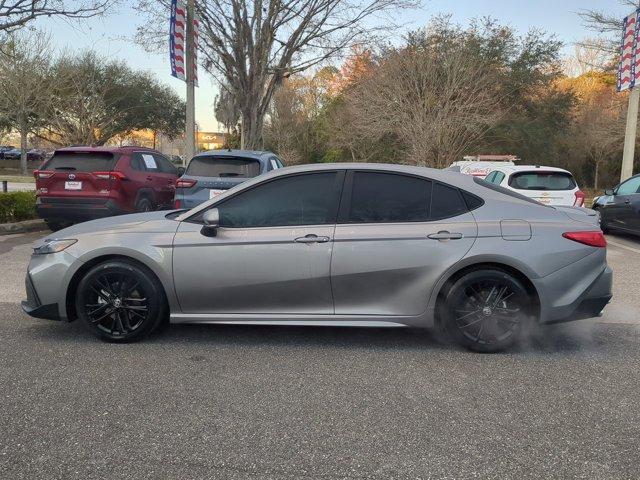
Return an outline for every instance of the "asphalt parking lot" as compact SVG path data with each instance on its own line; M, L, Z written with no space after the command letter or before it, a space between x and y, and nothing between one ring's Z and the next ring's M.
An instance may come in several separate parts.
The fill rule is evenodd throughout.
M615 272L614 299L601 319L543 328L517 350L497 355L476 355L443 343L427 332L405 330L219 326L177 326L140 344L112 345L95 340L78 322L67 324L33 319L21 313L19 302L23 297L23 279L32 241L43 233L0 237L0 396L0 479L229 478L233 479L374 478L640 478L640 242L630 237L609 237L608 259Z

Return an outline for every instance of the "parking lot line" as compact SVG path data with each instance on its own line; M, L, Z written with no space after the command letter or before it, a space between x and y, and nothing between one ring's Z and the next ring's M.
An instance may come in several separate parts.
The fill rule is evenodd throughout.
M610 245L617 247L626 249L635 253L639 253L640 255L640 249L631 247L622 243L620 243L612 241L608 238L607 239L607 243Z

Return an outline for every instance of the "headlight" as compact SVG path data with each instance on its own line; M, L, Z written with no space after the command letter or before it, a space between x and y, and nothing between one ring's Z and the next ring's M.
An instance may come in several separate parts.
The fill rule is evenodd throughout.
M56 253L62 251L66 249L78 241L75 239L54 239L50 240L46 240L44 244L34 248L34 254L39 255L45 254Z

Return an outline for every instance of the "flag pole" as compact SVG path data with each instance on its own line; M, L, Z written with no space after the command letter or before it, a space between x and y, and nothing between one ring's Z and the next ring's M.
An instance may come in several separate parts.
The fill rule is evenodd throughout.
M633 175L633 167L637 129L637 124L640 99L640 88L632 88L629 96L629 100L626 125L625 137L621 170L620 181L622 182Z
M185 64L186 70L185 74L186 78L186 115L185 138L185 155L183 161L183 165L187 165L196 152L195 139L195 68L194 61L195 57L194 46L194 30L195 0L188 0L187 4L186 21L186 41Z

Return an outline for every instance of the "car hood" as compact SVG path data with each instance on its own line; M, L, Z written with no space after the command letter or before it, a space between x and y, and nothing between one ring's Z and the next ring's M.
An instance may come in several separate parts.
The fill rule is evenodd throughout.
M166 218L170 211L155 211L153 212L139 213L110 217L84 222L61 230L47 236L47 238L73 238L79 235L134 231L140 233L152 233L173 232L177 229L179 222L175 220Z

